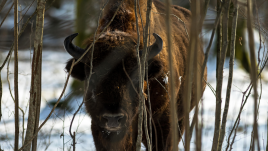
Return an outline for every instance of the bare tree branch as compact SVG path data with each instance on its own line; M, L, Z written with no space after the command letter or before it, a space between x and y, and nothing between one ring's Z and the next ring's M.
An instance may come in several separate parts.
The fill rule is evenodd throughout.
M0 25L0 29L1 27L8 15L14 5L14 3L12 3L12 4L5 16L2 21Z
M31 85L30 96L29 111L27 127L25 139L25 142L29 142L33 135L34 134L38 132L39 120L40 111L41 97L41 81L42 61L42 51L43 35L44 21L45 5L46 1L44 0L38 0L37 3L36 29L35 32L34 48L32 66L32 76ZM37 148L37 136L32 142L32 150L35 151ZM24 151L29 151L31 147L31 143L24 148Z
M142 138L142 129L143 113L143 104L142 100L141 93L137 92L138 96L140 97L139 100L139 106L138 104L139 108L138 121L138 133L136 145L136 151L140 151ZM137 8L139 0L135 0L135 14L136 22L137 38L137 44L136 48L137 56L141 56L139 55L140 39L140 35L138 19ZM140 73L137 73L141 76L141 62L140 57L137 57L137 61L139 69L138 72ZM139 85L139 87L142 88L142 83L140 80ZM133 85L132 81L130 79L131 84ZM139 78L142 79L141 77ZM136 88L135 90L137 91Z
M200 40L197 40L196 42L195 50L194 55L194 72L193 70L194 75L196 75L194 79L193 80L195 84L195 88L192 90L195 90L196 97L193 103L195 103L195 111L196 115L195 122L196 120L195 133L196 133L195 142L196 149L197 151L201 151L201 137L200 133L201 129L199 127L198 121L199 105L198 107L199 98L201 98L202 94L202 86L201 86L203 82L202 78L203 78L199 73L200 69L199 68L199 63L203 61L204 60L201 60L199 55L198 54L198 49L200 45ZM202 27L202 20L201 20L197 20L201 17L201 19L205 18L201 16L200 16L201 12L200 2L201 1L197 0L195 6L195 12L197 21L196 22L195 29L196 35L195 33L196 39L200 38L199 37L199 32L201 31ZM192 136L189 136L189 140L191 137ZM201 24L201 28L200 26Z
M20 31L18 38L20 38L20 37L24 31L27 26L29 22L32 18L37 12L36 10L28 19L24 24L21 30ZM1 71L2 69L5 65L8 59L13 51L14 46L14 42L13 42L10 49L8 54L1 66L0 69Z
M13 101L14 101L14 105L15 103L15 99L12 93L10 82L9 77L9 73L10 75L9 70L9 66L11 58L10 56L9 58L7 68L7 79L9 90L9 92ZM24 127L24 123L25 113L23 109L19 106L18 107L19 109L22 113L23 120L22 123L23 128ZM24 141L24 129L22 131L22 144Z
M253 84L254 94L254 123L253 127L254 131L253 147L253 151L255 146L255 141L256 141L258 149L258 151L260 151L260 148L258 134L257 114L257 101L258 97L257 86L257 76L256 61L254 47L254 43L253 26L252 24L253 20L253 10L252 12L253 7L252 0L248 0L247 5L247 14L248 18L247 23L248 31L249 45L250 51L251 69L251 80Z
M208 47L207 48L205 53L205 57L204 62L202 66L202 74L201 74L203 77L204 73L206 66L208 58L209 53L211 48L215 33L215 32L217 29L220 30L222 29L218 29L219 27L218 28L221 18L221 16L223 8L222 6L223 4L224 6L224 2L221 6L220 4L220 7L218 7L217 14L217 16L215 20L214 27L212 31L211 37L209 43ZM219 36L217 37L222 37L220 36ZM219 1L221 0L217 0Z
M14 86L15 104L15 135L14 150L18 150L19 140L19 111L18 111L19 106L19 102L18 85L18 4L18 0L14 0Z
M221 151L222 147L222 144L225 136L225 132L227 119L228 112L230 99L231 90L233 77L233 70L235 55L235 49L236 35L237 27L238 11L239 5L237 4L237 0L234 3L235 7L233 11L232 31L231 35L230 50L229 70L229 75L227 88L225 104L224 111L222 119L222 122L220 136L218 145L217 150L220 151Z
M8 0L3 0L1 4L0 5L0 13L6 3L7 1Z
M228 47L228 28L229 16L229 12L230 4L231 0L226 0L225 4L222 6L224 7L223 14L223 33L222 31L223 37L223 41L222 50L220 54L220 58L217 70L217 77L216 96L216 101L215 120L215 124L213 140L212 151L216 151L218 146L219 136L220 134L221 116L222 90L223 74L223 70L226 54Z
M3 91L2 86L2 82L1 73L1 69L0 72L0 121L1 123L2 113L2 108L1 103L2 105L1 101L2 103L2 91L3 93L2 89Z
M190 139L189 118L190 104L192 97L191 99L192 89L192 83L194 63L194 56L197 50L198 46L197 41L198 41L199 29L198 24L199 26L199 17L197 17L201 14L197 14L200 12L199 2L198 2L195 0L191 2L192 19L191 26L190 37L191 37L189 46L188 50L186 68L186 77L185 84L184 88L185 88L183 93L185 94L183 97L184 113L185 133L185 151L189 151L190 149Z
M28 140L30 141L25 141L24 145L17 151L20 151L29 144L30 144L32 140L36 137L38 133L48 120L54 111L61 99L64 94L65 91L69 80L69 78L73 69L74 63L74 61L73 61L69 72L67 78L63 89L61 94L56 103L53 107L49 114L43 122L39 127L37 132Z

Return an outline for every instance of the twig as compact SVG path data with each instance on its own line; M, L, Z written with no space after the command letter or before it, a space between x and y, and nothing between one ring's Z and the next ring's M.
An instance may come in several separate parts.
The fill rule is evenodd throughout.
M124 60L122 61L123 69L131 84L133 88L137 95L138 95L139 99L141 99L141 97L138 92L133 82L127 72L124 65ZM155 135L156 151L158 150L157 143L157 134L156 127L154 121L154 120L152 120L152 121L154 128ZM151 119L154 119L152 117L152 115L150 111L149 114ZM145 106L146 108L147 113L149 109L148 110L147 106Z
M79 107L73 115L70 125L69 129L69 133L73 140L74 138L75 140L75 138L74 134L73 136L71 130L73 122L74 119L76 115L81 108L84 103L84 101L82 101L82 102L79 106ZM74 133L75 133L75 132L74 131Z
M39 127L38 129L31 138L31 139L28 140L30 141L25 141L24 145L17 151L19 151L23 149L35 138L40 130L48 120L54 111L61 99L64 94L65 91L69 80L69 78L73 69L74 63L74 59L71 66L71 67L66 80L64 87L60 96L55 104L49 114L43 122Z
M140 64L138 64L140 72L139 73L139 93L141 97L140 101L139 102L139 107L138 126L138 135L136 145L136 150L139 151L141 147L142 135L142 127L143 115L143 111L145 108L145 107L142 102L144 102L145 101L143 93L144 80L145 74L145 68L147 51L148 41L148 37L150 21L150 18L152 6L152 0L148 0L147 3L146 20L145 29L143 32L143 45L144 43L142 57L137 59L141 59ZM147 139L147 143L149 143L149 144L148 148L151 149L150 141L148 140L148 136ZM137 20L139 18L136 18L136 28L139 28ZM135 4L136 10L137 10L137 1ZM137 11L136 12L135 16L137 17ZM139 33L136 34L139 35ZM140 56L139 54L138 56ZM147 120L146 118L145 120ZM137 48L138 50L138 47Z
M33 0L31 4L30 4L28 8L24 14L21 18L19 22L20 23L30 8L36 0Z
M233 148L232 147L234 143L236 134L237 132L237 128L240 122L240 119L237 124L237 126L234 133L234 136L230 145L230 150L228 151L231 151ZM227 151L228 147L227 146L226 151Z
M0 121L1 123L2 113L2 82L1 73L1 69L0 72Z
M24 24L21 30L20 31L18 38L20 38L20 37L24 31L29 22L32 18L37 12L36 10L28 19ZM14 46L14 42L13 42L10 49L8 54L5 59L0 68L1 71L2 69L5 65L8 59L13 51Z
M196 1L192 1L191 6L192 15L192 19L190 37L191 37L189 45L186 65L187 63L186 72L186 77L185 84L184 88L185 88L183 93L185 94L183 97L184 113L185 133L185 151L189 151L190 149L190 139L189 118L190 104L192 97L191 99L192 89L193 91L192 84L194 63L194 59L195 53L198 49L198 40L199 30L198 26L199 22L199 15L198 13L200 9L197 1L195 0Z
M14 4L13 2L12 4L5 16L2 21L0 25L0 29L1 27L8 15L12 8Z
M248 0L247 5L247 14L248 18L247 22L248 32L249 44L250 52L251 70L251 80L253 84L254 94L254 123L253 127L254 131L253 150L255 146L255 141L256 141L258 149L258 151L260 151L260 148L258 134L257 116L257 101L258 97L257 86L257 75L256 62L254 47L254 39L252 23L253 19L253 14L252 8L253 8L252 4L252 0Z
M170 128L169 135L171 135L170 139L171 138L170 142L172 145L171 149L172 148L174 150L178 150L178 128L177 109L177 104L175 92L175 72L173 66L173 55L172 51L173 47L172 28L171 11L172 0L166 0L166 11L165 13L167 14L166 19L166 27L167 45L168 47L167 48L169 64L168 64L170 72L170 76L169 79L170 79L169 86L170 98L171 98L169 102L170 106ZM187 121L188 119L184 120ZM186 32L187 34L187 29Z
M244 107L247 102L248 99L251 93L251 91L253 87L252 82L251 82L247 88L243 93L242 102L241 107L240 107L238 115L234 124L233 128L232 128L227 141L227 149L230 143L230 138L232 134L233 131L237 128L239 124L238 125L240 118L241 114ZM259 78L268 61L268 56L266 56L266 58L262 66L258 75L258 79ZM245 95L247 94L247 96ZM246 99L245 97L246 96ZM235 135L234 136L235 138Z
M15 135L14 150L18 150L19 146L19 114L18 110L19 106L19 102L18 85L18 4L18 0L14 0L14 86L15 104Z
M1 4L0 5L0 13L1 11L2 10L4 6L7 1L8 0L3 0Z
M266 130L267 133L265 134L267 134L266 137L267 135L266 142L267 140L266 145L266 151L268 151L268 117L267 117Z
M239 5L237 4L237 0L234 3L235 7L233 11L232 31L231 37L230 48L230 52L229 69L229 75L227 88L225 104L224 111L222 119L222 123L221 128L219 141L217 149L219 151L221 151L222 147L223 140L224 140L226 125L227 118L229 106L231 90L232 86L233 74L233 70L235 55L235 51L236 33L237 27L238 11Z
M199 31L200 32L201 32L203 23L205 19L209 5L210 0L205 0L205 5L204 3L205 8L204 9L204 13L203 11L201 17L200 22L200 26L201 24Z
M138 133L136 145L136 151L139 151L141 147L142 135L142 128L143 112L143 108L142 97L139 96L143 93L137 93L139 92L135 89L136 92L140 98L138 107L139 106L138 123ZM138 19L137 11L137 7L139 0L135 0L135 14L136 22L137 38L137 43L136 48L137 56L140 56L139 52L140 40L140 35ZM139 69L138 70L139 73L137 73L141 76L142 71L141 70L141 62L140 57L137 57L137 61ZM140 80L139 85L139 87L142 88L142 83ZM124 64L123 62L123 67L125 72ZM133 86L132 80L130 80L130 81ZM141 80L141 77L140 78Z
M90 72L89 76L87 80L87 82L86 93L88 90L89 84L91 77L93 73L92 70L93 72L93 58L94 50L96 39L96 34L98 30L100 21L100 19L104 10L105 6L108 4L109 0L107 0L107 1L101 9L101 11L99 15L97 26L97 29L95 30L92 46L91 56L90 61L91 59L90 66ZM87 93L83 94L86 95L86 94ZM85 95L84 98L86 97ZM108 27L107 25L106 27ZM115 13L116 15L116 12Z
M260 51L262 47L262 41L261 34L261 30L259 18L258 9L256 0L254 0L255 4L255 6L257 17L258 26L259 28L258 27L259 33L259 42L260 42L258 54L258 65L261 61L260 60Z
M223 70L226 54L228 47L228 28L229 16L229 12L230 4L231 0L226 0L226 1L223 7L224 7L223 20L223 47L220 56L219 64L216 73L217 71L217 77L216 96L216 101L215 120L215 124L213 140L212 151L216 151L218 146L220 135L221 117L221 113L222 93L223 72Z
M8 61L7 70L7 80L10 94L12 99L15 105L15 100L13 96L10 83L9 76L9 66L11 58L11 56ZM18 107L19 109L22 113L23 120L22 123L23 128L22 133L22 144L24 141L24 127L25 113L23 109L19 106Z
M150 90L149 83L148 74L149 76L148 71L148 61L146 64L146 74L147 88L147 99L149 107L149 114L152 115L151 103L150 98ZM153 142L152 137L153 139L152 134L153 134L152 129L152 119L153 121L152 116L149 116L149 122L150 134L151 142L150 140L151 144L153 143L152 140ZM158 151L157 146L157 142L156 145L156 151Z
M73 140L73 151L75 151L75 143L76 145L75 138L75 132L73 132L73 138L72 136Z
M211 48L215 33L216 29L217 31L218 25L219 24L221 17L221 15L223 8L222 6L223 4L224 6L225 0L222 5L221 5L217 13L217 16L215 20L214 27L212 31L211 37L209 43L208 47L207 48L205 53L205 57L202 67L202 74L201 74L203 77L206 66L208 58L209 52L210 52L210 48Z
M30 21L34 16L35 15L37 14L37 8L34 13L33 11L33 13L27 20L23 25L22 29L20 30L18 38L20 38L20 37L26 28L28 24ZM5 65L10 55L13 51L14 45L14 41L11 46L8 54L5 59L0 68L0 72L2 69ZM45 11L49 9L51 6L50 4ZM52 4L54 1L56 0L53 0ZM13 4L14 6L14 3Z

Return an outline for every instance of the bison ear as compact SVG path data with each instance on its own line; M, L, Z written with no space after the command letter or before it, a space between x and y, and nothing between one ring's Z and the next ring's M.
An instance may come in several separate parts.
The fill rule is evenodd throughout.
M155 36L156 41L152 45L147 48L149 48L147 57L147 61L151 60L152 59L162 51L163 46L163 42L162 38L158 35L159 34L153 33L154 38ZM141 57L143 52L141 49L139 52L140 57Z
M154 44L149 47L149 51L147 59L148 61L148 79L152 79L158 77L160 75L163 68L162 62L157 58L155 56L160 53L163 47L163 41L161 37L157 34L153 33L153 37L154 36L156 40Z
M84 63L80 62L76 64L76 66L75 64L71 73L71 76L82 81L85 80L86 75L85 74L85 70L84 65L85 67ZM67 63L65 68L67 71L68 72L70 71L73 60L74 59L70 59Z
M163 45L163 41L161 37L157 34L155 33L153 33L153 37L154 36L156 40L154 44L149 47L149 52L147 58L148 61L155 57L157 55L162 51Z
M148 78L149 80L155 78L156 78L161 74L163 69L163 65L161 61L157 58L153 59L152 59L148 61Z

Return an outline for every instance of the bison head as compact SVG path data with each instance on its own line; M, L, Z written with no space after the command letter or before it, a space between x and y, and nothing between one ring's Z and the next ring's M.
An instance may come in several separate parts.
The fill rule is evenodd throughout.
M125 138L126 134L131 134L126 132L134 131L135 129L139 98L136 92L139 91L139 81L136 45L137 45L137 40L133 36L127 35L115 36L115 40L107 35L105 36L101 36L94 46L94 51L92 47L77 65L75 65L71 74L74 77L80 80L85 80L86 86L85 98L84 96L86 108L92 119L92 132L99 137L101 137L110 141L119 141ZM162 62L155 56L162 50L163 42L160 36L153 34L156 40L149 48L147 56L148 66L148 78L151 79L159 75L162 69ZM78 60L86 50L78 47L72 44L72 40L79 34L74 34L67 37L64 42L65 50L76 60ZM67 71L69 72L72 63L71 59L66 66ZM93 64L92 73L90 72L91 64ZM139 53L140 55L144 52L140 50ZM93 54L93 61L91 58L91 54Z

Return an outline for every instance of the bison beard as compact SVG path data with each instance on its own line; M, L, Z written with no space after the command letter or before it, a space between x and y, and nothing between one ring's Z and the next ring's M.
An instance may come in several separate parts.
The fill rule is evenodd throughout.
M118 151L132 151L136 150L135 143L137 139L137 124L138 106L139 98L136 91L139 91L138 85L139 81L136 46L137 42L136 20L134 14L134 0L124 0L120 8L111 24L95 43L94 50L90 49L80 62L74 66L71 75L81 81L89 79L91 60L93 64L93 73L90 78L89 85L84 98L87 111L92 119L91 127L96 149L99 151L111 150ZM158 14L165 12L164 6L161 2L154 0L152 9L150 29L153 34L153 38L150 38L150 47L147 55L149 87L152 112L152 120L154 124L152 138L152 149L161 151L164 150L171 150L170 131L169 111L168 80L169 73L168 64L168 54L166 48L166 37L165 30L164 15ZM182 100L184 81L186 76L186 64L187 48L189 44L189 40L185 31L184 25L176 20L172 22L174 43L173 45L174 57L174 64L173 68L175 72L176 85L178 122L180 129L178 134L180 142L184 129L183 117L184 118ZM66 69L69 72L73 59L77 60L86 50L73 45L72 40L79 34L74 34L67 37L64 42L65 50L74 57L67 62ZM118 0L110 0L107 5L103 16L100 22L100 29L97 31L99 35L101 30L107 25L118 6ZM188 29L190 25L190 12L183 8L176 6L172 6L173 13L183 21ZM140 8L141 12L139 20L141 19L145 20L146 0L140 0ZM204 56L201 45L199 51L199 62L203 61ZM197 97L192 93L191 109L196 105L192 102ZM86 42L88 48L93 41L93 38L89 38ZM143 25L139 24L140 34L143 35ZM142 36L141 37L140 46L140 50L143 49ZM143 141L145 148L147 144L144 136ZM147 92L147 87L145 86L143 92ZM90 59L93 50L93 60ZM205 84L203 81L203 92L205 88ZM194 86L191 92L195 92ZM206 80L206 71L204 77ZM146 103L148 108L148 99ZM139 54L145 53L140 51Z

